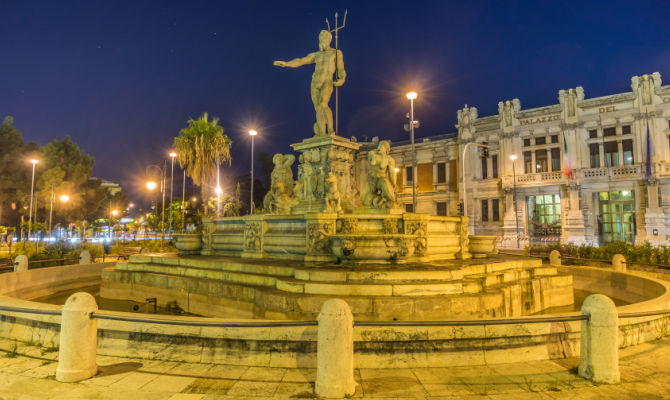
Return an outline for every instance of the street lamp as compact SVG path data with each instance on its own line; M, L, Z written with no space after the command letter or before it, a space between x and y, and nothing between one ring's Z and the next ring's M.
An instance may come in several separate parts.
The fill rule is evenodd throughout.
M31 230L32 226L32 209L33 203L34 185L35 171L36 165L39 161L36 159L31 159L30 162L32 165L32 170L31 191L30 199L29 216L28 242L29 241L30 241Z
M483 148L490 148L490 146L474 142L470 142L464 145L461 159L462 169L462 182L463 192L462 196L463 208L463 216L467 216L467 212L466 191L467 181L465 175L465 157L468 147L472 145ZM468 223L468 230L470 233L470 223Z
M412 212L416 212L416 178L417 180L416 171L416 157L414 139L414 128L415 124L414 117L414 111L413 102L417 97L417 93L413 91L406 93L406 97L410 100L410 124L411 145L413 158L412 167Z
M165 229L164 223L165 211L165 182L166 164L165 160L162 168L157 165L153 164L147 166L145 171L146 175L149 175L148 171L152 168L157 169L160 173L162 178L160 188L162 195L162 201L161 224L161 253L164 249ZM146 182L146 187L151 191L157 188L157 184L154 180Z
M509 157L512 162L513 168L513 198L515 218L516 227L517 249L521 248L520 247L519 227L518 214L517 205L516 184L515 161L518 157L514 154L511 154Z
M108 230L109 228L108 235L108 236L111 240L112 236L112 225L113 223L112 216L114 216L118 215L118 211L114 209L113 211L111 201L110 203L110 212L109 225Z
M54 189L54 185L52 183L50 202L49 224L49 235L52 236L52 225L53 207L55 199ZM69 196L65 194L59 197L60 201L64 203L68 201L69 200Z
M254 212L253 190L254 186L254 139L257 134L256 130L250 130L249 134L251 137L251 171L250 194L250 210L249 214L252 215Z
M173 201L173 183L174 165L175 157L178 155L174 152L170 152L169 155L171 158L171 175L170 200L169 204L171 208L171 206ZM169 229L168 231L171 235L172 229L172 212L169 212Z

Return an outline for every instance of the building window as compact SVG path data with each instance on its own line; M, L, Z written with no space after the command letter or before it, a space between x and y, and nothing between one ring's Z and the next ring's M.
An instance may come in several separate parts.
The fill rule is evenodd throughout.
M457 190L458 180L458 172L457 161L455 160L450 160L449 163L449 188L452 192L453 191Z
M486 157L481 157L481 173L482 179L487 179L488 177L488 169L487 167L488 161Z
M405 168L406 170L406 185L410 185L413 181L413 170L412 166L410 166Z
M599 168L600 166L600 156L599 145L597 144L589 144L590 160L590 167L593 168Z
M558 135L552 135L551 138L551 143L557 143L559 142Z
M552 171L559 171L561 170L560 161L560 149L558 148L552 148L551 151L551 167Z
M593 139L596 138L597 138L598 134L597 136L597 130L595 129L591 129L593 130L589 130L589 138Z
M446 216L447 214L447 206L446 202L437 202L436 205L436 212L437 216Z
M544 150L538 150L535 152L536 164L536 172L547 172L548 170L548 161L547 150L542 149Z
M618 143L615 141L604 142L605 164L606 167L614 167L619 166L619 162Z
M446 163L437 163L437 183L445 183L446 181Z
M552 195L548 195L528 196L528 205L529 229L531 237L561 236L561 213L560 196L557 194Z
M529 151L527 151L523 153L524 159L524 173L528 174L534 172L534 169L532 163L532 153Z
M546 137L539 137L535 139L535 145L542 145L546 144Z
M409 203L407 204L405 204L405 211L409 213L413 212L413 204Z
M487 222L488 220L488 199L484 199L482 200L481 201L481 219L483 222Z
M524 139L523 141L524 147L529 147L531 144L531 140L529 139Z
M629 125L625 125L623 126L622 127L622 135L629 134L631 134L631 126Z
M492 199L492 221L499 221L500 219L499 206L499 199L495 198L496 199Z
M496 179L497 177L498 179L498 157L497 155L493 155L491 156L492 174L492 178Z
M626 165L633 165L634 163L633 148L633 143L632 139L628 139L630 140L623 140L622 142L623 160L623 164Z
M610 136L615 136L616 134L616 128L614 127L608 127L610 128L605 128L603 131L603 136L607 137Z

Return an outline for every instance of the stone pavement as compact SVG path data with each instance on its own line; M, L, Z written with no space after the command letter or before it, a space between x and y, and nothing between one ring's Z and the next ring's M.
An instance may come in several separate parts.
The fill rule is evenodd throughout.
M266 368L208 364L194 364L98 356L100 371L94 378L78 383L62 383L55 381L57 350L0 339L0 400L22 399L108 399L141 400L150 399L191 400L287 398L313 398L314 369L302 369ZM503 364L471 367L390 369L361 369L355 371L356 380L361 384L353 398L438 399L535 399L541 400L560 399L670 399L670 338L620 350L620 364L622 383L617 385L594 385L576 375L577 359Z

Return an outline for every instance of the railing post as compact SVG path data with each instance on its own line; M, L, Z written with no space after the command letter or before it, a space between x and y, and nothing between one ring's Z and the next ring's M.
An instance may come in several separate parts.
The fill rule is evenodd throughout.
M626 260L624 256L621 254L615 254L612 259L612 266L615 272L626 272L627 270Z
M28 268L28 258L24 255L19 255L15 258L14 263L14 272L18 272L27 270Z
M562 265L561 260L561 255L559 251L557 250L552 250L550 253L549 257L550 265L556 267L557 267Z
M618 383L620 379L618 352L618 314L614 302L606 296L599 294L593 294L586 298L581 309L581 314L589 316L589 320L582 321L581 328L580 351L580 360L578 370L579 375L596 383Z
M97 372L96 356L97 346L97 319L91 318L90 314L97 311L98 307L94 298L90 293L78 292L68 298L62 310L58 364L56 372L56 380L63 382L77 382L94 376Z
M79 264L90 264L91 262L91 256L89 251L88 250L84 250L80 253L79 258Z
M316 396L327 398L341 398L354 394L357 384L354 379L353 370L353 316L347 303L340 299L330 299L325 302L318 317L317 368L317 374L315 386Z

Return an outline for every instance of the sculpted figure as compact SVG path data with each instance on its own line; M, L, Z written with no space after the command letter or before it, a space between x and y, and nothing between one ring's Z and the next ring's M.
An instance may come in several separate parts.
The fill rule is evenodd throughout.
M396 187L394 177L395 164L394 160L390 155L390 143L387 141L380 141L376 150L370 151L368 154L369 167L366 185L364 186L363 200L364 206L379 208L390 208L394 207L396 200Z
M334 135L333 119L332 112L328 105L334 86L340 87L344 84L346 77L346 73L344 68L342 52L329 47L333 37L330 32L323 30L319 34L319 50L301 58L297 58L289 61L274 61L274 65L282 67L289 67L294 68L308 64L315 64L315 69L312 76L311 87L311 96L316 113L316 122L314 126L314 131L316 136L322 136L327 134ZM333 82L333 74L336 74L337 79Z
M271 174L271 186L270 190L266 195L263 201L263 210L265 213L280 214L284 214L287 206L290 214L290 204L285 200L293 197L293 189L294 185L291 167L296 157L290 154L284 155L278 153L273 156L274 169Z
M340 194L337 187L337 178L331 171L328 175L325 181L327 186L326 193L327 211L334 213L338 213L342 211L341 206L341 201Z

